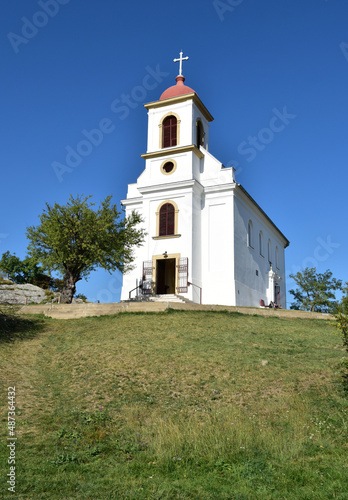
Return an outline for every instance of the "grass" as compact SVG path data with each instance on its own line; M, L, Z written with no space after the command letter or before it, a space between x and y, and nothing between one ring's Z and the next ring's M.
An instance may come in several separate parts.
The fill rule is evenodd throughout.
M16 430L17 434L16 497L26 499L298 499L348 499L347 460L347 395L344 390L338 366L345 351L329 322L322 320L269 318L222 312L176 312L155 314L137 313L73 320L54 320L45 318L19 317L6 324L0 317L0 377L3 382L1 414L3 433L0 450L4 478L7 473L7 386L16 386ZM12 498L2 480L0 498Z

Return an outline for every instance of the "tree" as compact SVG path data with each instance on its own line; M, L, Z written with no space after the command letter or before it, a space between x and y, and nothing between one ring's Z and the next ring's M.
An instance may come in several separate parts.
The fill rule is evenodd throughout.
M343 294L339 305L339 310L348 317L348 282L346 282L344 287L342 289Z
M44 269L39 265L33 257L29 257L27 256L22 260L14 254L13 255L7 250L2 256L0 263L0 276L5 273L9 280L17 284L24 284L29 283L40 287L44 289L48 289L55 292L60 292L63 288L63 282L58 278L53 277L44 273Z
M342 336L343 341L343 345L348 354L348 281L343 289L343 295L339 304L337 310L334 315L335 323L332 323L337 329ZM348 358L342 358L341 362L343 371L343 377L345 386L348 390Z
M8 278L14 282L18 284L22 284L29 283L35 284L36 280L46 281L51 278L43 274L43 268L39 266L37 262L31 257L27 257L23 260L22 260L14 254L13 255L8 251L4 252L0 261L0 269L6 273Z
M310 268L306 267L301 273L300 271L295 274L290 274L290 278L294 279L299 288L288 291L295 297L295 301L289 308L294 309L309 310L315 312L332 312L337 305L335 297L334 291L342 289L342 281L332 278L332 272L328 270L321 274L316 272L316 268Z
M78 195L75 199L71 195L67 204L63 206L56 203L52 207L46 202L46 208L40 217L40 225L27 228L27 236L30 242L28 248L29 255L41 263L44 269L57 271L63 275L64 285L61 298L61 303L71 303L76 290L76 283L82 279L87 278L92 271L101 268L111 272L117 269L122 272L132 269L133 255L133 248L141 245L144 239L144 230L135 228L142 220L141 216L135 212L120 220L121 213L117 209L116 205L111 205L111 196L108 196L97 210L93 210L94 203L89 202L91 196L83 197Z

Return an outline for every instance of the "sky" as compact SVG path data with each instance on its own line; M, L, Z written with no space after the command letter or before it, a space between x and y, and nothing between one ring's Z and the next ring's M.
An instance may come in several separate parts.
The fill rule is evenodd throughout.
M181 50L190 58L183 66L186 84L195 90L215 119L210 127L210 152L226 166L235 166L236 178L258 203L290 241L286 254L286 276L308 267L316 267L319 273L329 268L335 277L348 282L347 253L348 247L347 216L348 154L348 2L343 0L197 0L116 2L112 0L14 0L0 4L1 134L0 255L7 250L24 259L27 247L26 228L37 224L46 202L65 204L71 195L91 195L97 205L110 194L117 206L126 196L128 183L134 183L146 165L140 155L146 153L147 113L142 104L158 100L163 91L175 83L178 67L173 61ZM123 275L101 271L93 272L89 279L78 283L76 292L85 294L91 301L118 302ZM83 143L95 129L93 146ZM294 286L294 281L287 277L287 290ZM283 116L284 128L273 117ZM76 156L77 147L84 155Z

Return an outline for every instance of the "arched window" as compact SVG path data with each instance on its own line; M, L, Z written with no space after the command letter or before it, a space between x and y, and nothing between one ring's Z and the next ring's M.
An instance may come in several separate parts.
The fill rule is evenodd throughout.
M164 119L162 127L163 129L162 143L162 147L165 148L175 146L177 145L177 119L175 116L171 115Z
M271 266L272 260L272 252L271 245L271 241L269 238L268 243L268 261L270 264Z
M260 231L259 236L259 252L262 257L263 255L263 235L262 231Z
M253 227L252 222L253 221L249 220L248 225L247 241L247 245L252 248L253 248Z
M200 146L204 146L204 131L203 126L201 120L198 120L196 126L196 144L199 149Z
M170 203L166 203L160 208L159 217L159 236L175 235L175 210L174 206Z
M279 269L279 254L278 245L275 249L275 256L276 268Z

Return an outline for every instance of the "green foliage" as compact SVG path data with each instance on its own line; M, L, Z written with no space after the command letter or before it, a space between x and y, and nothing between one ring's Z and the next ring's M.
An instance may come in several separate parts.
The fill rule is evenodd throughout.
M0 263L0 267L2 271L6 273L9 279L18 284L33 283L33 281L37 279L42 276L43 270L42 268L38 266L36 261L30 257L26 257L23 261L18 257L14 253L13 255L7 250L2 256Z
M62 279L56 278L52 278L50 286L50 289L54 292L62 292L62 291L64 287L64 280Z
M340 302L339 308L343 314L348 315L348 282L344 285L346 286L342 288L343 295Z
M75 298L78 299L84 300L82 301L85 302L87 301L87 296L81 293L77 294L75 294Z
M328 270L323 273L317 273L315 268L310 268L306 267L301 273L300 271L295 274L290 274L290 278L294 279L298 287L296 290L290 290L290 294L294 296L295 302L291 304L290 308L315 312L330 313L334 311L337 306L334 291L342 289L342 281L332 278L332 272Z
M22 260L14 254L13 255L8 251L3 254L0 263L0 268L8 277L10 281L7 283L25 284L27 283L35 285L46 290L61 291L62 287L62 280L57 279L45 274L44 273L44 269L39 265L35 258L27 256L24 260ZM3 280L1 284L6 284Z
M343 289L343 295L339 305L335 314L334 315L335 319L335 323L332 323L337 329L343 340L343 345L348 354L348 282L346 285ZM342 358L341 363L343 371L343 375L345 387L348 389L348 358Z
M44 269L61 273L64 280L64 288L62 294L62 302L70 302L76 290L76 283L80 280L88 277L90 273L98 268L102 268L110 272L117 270L124 272L132 268L133 256L133 248L143 243L144 231L135 227L143 220L135 211L128 217L120 219L121 214L117 209L116 205L111 205L111 196L108 196L97 210L92 209L95 204L88 201L92 196L82 197L78 195L75 199L71 196L66 206L55 203L53 207L48 204L40 217L40 225L27 228L27 236L30 242L28 248L29 254L32 258L41 263Z
M343 343L346 348L348 353L348 316L341 311L343 310L340 310L334 315L336 320L335 327L340 331L343 336Z

